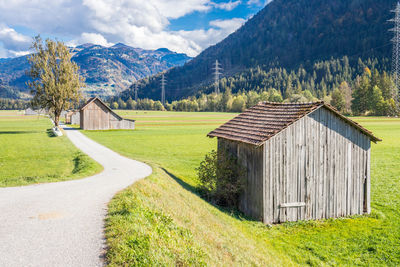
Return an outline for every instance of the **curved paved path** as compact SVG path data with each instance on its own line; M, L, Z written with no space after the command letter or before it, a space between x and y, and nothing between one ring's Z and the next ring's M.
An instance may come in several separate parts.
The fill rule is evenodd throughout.
M85 179L63 182L35 185L22 187L0 188L0 266L86 266L102 266L105 247L105 243L103 230L107 204L116 193L134 182L151 174L151 168L146 164L126 158L95 142L85 136L77 130L66 129L67 135L76 146L95 160L104 166L104 172Z

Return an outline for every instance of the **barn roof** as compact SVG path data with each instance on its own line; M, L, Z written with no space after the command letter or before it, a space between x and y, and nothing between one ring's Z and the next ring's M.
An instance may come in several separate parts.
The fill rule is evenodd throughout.
M99 98L97 97L93 97L91 98L79 109L82 110L86 109L89 105L91 103L95 101L96 100L97 100L106 108L118 118L121 120L122 120L124 119L117 114L107 105Z
M266 141L300 119L306 116L319 108L324 107L331 111L341 118L347 123L358 129L366 135L370 137L373 142L382 141L373 135L372 133L357 123L342 115L333 107L321 101L320 102L306 103L286 103L262 102L255 106L246 110L242 113L208 134L209 137L218 137L230 140L242 142L257 145L261 145Z

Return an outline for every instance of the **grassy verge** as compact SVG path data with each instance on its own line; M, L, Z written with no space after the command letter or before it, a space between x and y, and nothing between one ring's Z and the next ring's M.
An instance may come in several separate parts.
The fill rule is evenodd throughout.
M153 164L154 174L117 195L109 205L109 214L107 220L106 236L109 247L107 257L111 266L134 265L170 266L174 265L183 266L191 265L204 266L208 265L223 266L239 265L246 266L252 265L265 266L287 265L291 262L288 258L280 256L273 248L271 243L267 242L260 246L259 242L251 229L259 231L265 228L264 225L246 219L237 214L212 206L194 194L190 187L181 180L157 166Z
M102 167L86 155L80 152L69 140L66 136L58 137L53 137L49 129L51 125L50 121L46 118L35 116L24 116L15 112L6 111L8 112L0 112L0 187L17 186L40 183L61 181L82 178L100 172Z
M385 141L372 147L372 214L368 216L360 216L334 220L288 223L269 227L240 215L215 207L204 201L195 194L196 179L194 170L207 152L216 146L216 141L205 137L207 132L232 117L232 114L134 112L123 114L137 119L137 131L125 131L84 132L90 137L124 155L150 163L155 171L152 176L137 183L120 193L110 202L106 233L109 250L107 256L111 265L118 266L124 263L142 265L260 265L392 265L400 265L400 166L400 120L379 118L354 118Z

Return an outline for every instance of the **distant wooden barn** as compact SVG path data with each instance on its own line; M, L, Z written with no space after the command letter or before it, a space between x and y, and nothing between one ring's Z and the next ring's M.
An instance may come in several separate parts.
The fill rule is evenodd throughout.
M357 214L370 213L370 142L382 141L370 132L355 122L341 115L332 107L324 102L288 104L264 102L253 107L208 134L209 137L218 137L218 150L223 149L237 156L240 163L247 168L247 179L245 188L240 200L240 210L251 217L261 220L266 223L275 223L291 221L330 218Z
M25 109L24 111L24 115L28 115L26 116L33 115L44 115L48 112L44 109L41 109L35 110L29 107L30 108Z
M32 109L32 108L28 108L24 110L24 115L28 115L26 116L33 115L38 115L38 112Z
M76 111L67 111L67 113L65 115L65 124L71 124L71 118L72 114Z
M75 111L70 117L70 123L74 125L80 125L80 111Z
M113 111L103 102L97 97L93 97L87 101L85 105L80 109L80 127L85 130L97 130L120 129L134 129L135 125L135 120L124 119L118 115Z
M66 124L70 124L79 125L80 123L80 111L72 110L73 111L68 111L65 115L65 122Z

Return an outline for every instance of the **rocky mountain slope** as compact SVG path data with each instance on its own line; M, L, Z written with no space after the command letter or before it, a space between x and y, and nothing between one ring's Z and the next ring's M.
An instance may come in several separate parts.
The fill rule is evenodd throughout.
M110 47L104 47L99 45L89 44L81 45L70 49L73 56L73 60L79 65L81 74L85 77L87 86L84 92L89 96L93 95L108 96L122 91L137 80L166 70L173 67L182 65L192 58L186 55L173 52L165 48L154 50L147 50L131 47L120 43ZM29 92L26 83L29 78L25 73L29 68L29 64L26 56L0 60L0 88L3 88L4 97L27 97Z

